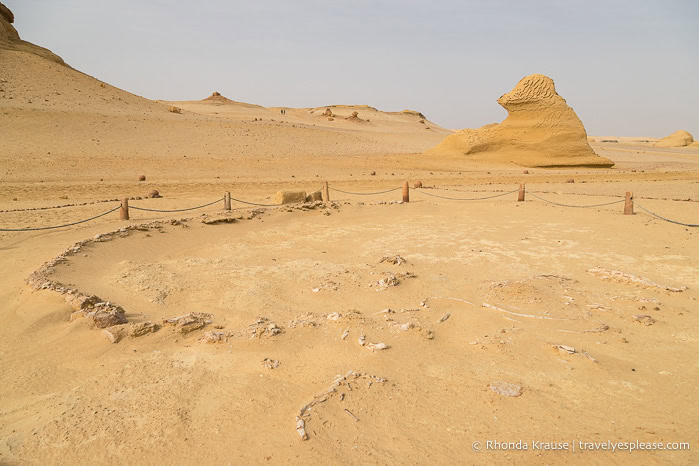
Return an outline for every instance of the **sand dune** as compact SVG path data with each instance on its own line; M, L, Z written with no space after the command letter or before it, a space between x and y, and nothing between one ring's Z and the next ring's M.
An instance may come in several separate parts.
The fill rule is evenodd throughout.
M500 97L497 102L508 111L508 116L500 125L490 124L475 130L466 129L449 136L440 144L427 153L433 156L449 155L453 156L464 155L467 161L485 161L493 163L513 163L529 167L584 166L608 167L614 165L611 161L596 155L587 142L587 135L581 122L575 113L556 92L553 80L545 76L536 74L523 78L512 91Z
M690 145L694 142L693 136L688 132L683 130L679 130L657 141L654 145L658 147L682 147Z

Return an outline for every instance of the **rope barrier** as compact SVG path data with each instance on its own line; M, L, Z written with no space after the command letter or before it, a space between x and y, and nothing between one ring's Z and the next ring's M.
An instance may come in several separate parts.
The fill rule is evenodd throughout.
M655 217L660 219L671 223L689 227L699 227L699 224L690 224L684 223L666 218L652 212L636 202L635 204L640 208L649 214Z
M346 194L353 195L374 195L383 194L395 191L402 189L402 187L397 187L399 188L390 189L385 191L375 192L364 192L366 193L350 192L341 190L334 188L329 188L330 190Z
M0 232L11 232L34 231L48 230L68 227L88 222L112 213L121 208L121 204L111 210L87 219L61 225L45 227L9 229L0 228ZM460 201L482 200L500 197L515 193L518 189L510 191L482 197L464 198L449 197L426 192L420 189L415 189L418 193L442 199ZM613 205L626 201L621 199L610 202L590 205L575 205L559 203L543 198L535 193L529 191L529 194L544 202L559 206L579 208L589 208ZM168 210L160 209L152 209L130 205L130 209L152 212L170 213L190 211L210 206L227 198L221 198L209 203L189 208ZM675 224L688 227L699 227L699 224L690 224L677 221L666 218L655 213L636 203L638 207L647 213L659 219ZM388 193L403 189L399 187L383 191L362 193L346 191L334 188L328 188L334 191L350 195L375 195ZM265 207L277 207L283 204L270 204L256 203L230 197L230 200L249 205Z
M421 194L443 199L454 200L478 200L495 198L503 196L514 193L518 191L518 188L512 191L501 193L495 195L483 197L471 198L455 198L443 196L426 192L422 190L416 190L415 191Z
M167 210L153 209L143 208L131 205L129 205L129 209L141 210L142 211L157 212L168 213L177 212L181 212L194 210L209 206L221 201L224 198L221 198L206 204L190 208L181 209Z
M62 225L45 227L28 228L16 229L0 229L0 231L7 232L12 232L35 231L46 230L62 228L88 222L104 216L113 212L121 208L120 205L113 209L93 217L83 220L75 222Z
M242 200L231 197L231 200L245 204L257 206L268 207L277 207L282 205L284 204L267 204L255 203Z
M23 208L4 210L0 210L0 213L9 213L31 211L48 210L65 208L74 207L82 207L88 205L94 205L100 203L113 202L117 202L119 199L111 199L107 200L101 200L76 204L66 204L54 206L39 207Z
M529 192L529 194L545 202L555 205L567 207L583 208L587 208L605 206L620 203L626 201L623 199L605 203L589 205L573 205L558 203L545 199L539 196L532 192Z

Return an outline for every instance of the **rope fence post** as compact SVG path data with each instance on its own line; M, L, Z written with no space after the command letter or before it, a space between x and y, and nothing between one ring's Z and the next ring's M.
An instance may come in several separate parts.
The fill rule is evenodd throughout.
M121 202L120 215L120 219L123 220L129 220L129 199L127 198L123 198Z
M525 184L520 184L519 187L518 198L518 202L522 202L525 201Z
M230 192L226 192L225 194L224 192L224 210L229 211L231 210L231 196Z
M328 182L324 182L322 188L322 200L325 202L329 202L330 200L329 191L329 187Z
M632 192L626 192L625 202L624 209L624 215L632 215L634 214L633 207L633 196Z
M403 182L402 191L402 202L404 203L408 203L409 201L409 184L407 180Z

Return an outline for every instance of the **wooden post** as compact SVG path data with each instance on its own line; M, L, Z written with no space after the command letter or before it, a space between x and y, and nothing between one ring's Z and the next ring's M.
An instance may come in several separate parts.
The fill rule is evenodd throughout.
M224 210L230 211L231 209L231 196L230 192L226 192L225 194L224 192Z
M127 198L123 198L121 204L120 215L120 219L123 220L129 220L129 207L128 203L129 199Z
M407 180L403 182L402 191L402 202L404 203L408 203L409 201L409 184Z
M518 202L522 202L525 201L525 184L521 184L519 185Z
M626 192L625 202L624 209L624 215L632 215L634 214L633 209L633 196L632 192Z
M328 182L324 182L323 184L322 191L322 200L325 202L329 202L330 200L329 193L329 189Z

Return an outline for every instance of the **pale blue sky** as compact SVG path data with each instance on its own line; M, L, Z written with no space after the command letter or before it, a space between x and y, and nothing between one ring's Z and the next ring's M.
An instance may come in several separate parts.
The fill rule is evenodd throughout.
M543 73L553 78L558 90L582 119L590 135L662 136L683 128L699 137L699 0L568 0L509 1L503 0L324 0L181 1L177 0L2 0L14 11L20 36L59 53L71 66L126 90L153 99L186 100L204 98L216 89L231 99L269 106L307 107L334 104L368 104L384 110L417 109L437 123L450 128L476 127L503 119L507 114L495 101L526 74Z

